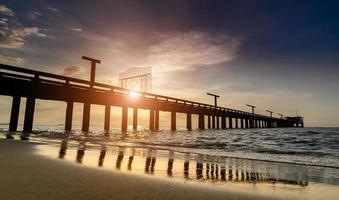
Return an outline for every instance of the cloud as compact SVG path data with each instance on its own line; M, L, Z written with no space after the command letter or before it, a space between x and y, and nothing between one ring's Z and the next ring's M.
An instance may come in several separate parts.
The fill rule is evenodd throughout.
M77 66L69 66L71 67L66 67L61 74L67 76L69 76L77 74L80 72L81 72L81 68Z
M6 18L1 18L0 21L0 25L7 25L8 23L8 19Z
M12 56L11 54L0 52L0 58L1 62L9 64L20 65L24 63L26 61L22 58L16 57L17 56Z
M73 31L80 32L84 30L81 28L77 28L73 27L69 29Z
M0 3L0 14L1 14L9 16L15 16L15 13L10 9L4 5L1 5Z
M229 36L223 33L213 33L194 31L188 32L178 32L162 35L159 37L161 38L160 42L149 47L149 63L152 64L161 65L161 68L167 68L167 71L182 69L188 69L194 66L203 65L209 65L233 60L238 56L237 54L240 43L240 39Z
M27 37L33 36L42 37L46 37L46 34L40 32L39 28L35 27L19 27L15 28L9 28L2 30L0 30L0 47L4 48L8 48L17 49L22 47L25 43Z
M28 18L32 20L33 20L43 15L39 12L35 11L32 11L28 13Z
M53 12L61 12L59 10L53 7L47 7L47 9Z

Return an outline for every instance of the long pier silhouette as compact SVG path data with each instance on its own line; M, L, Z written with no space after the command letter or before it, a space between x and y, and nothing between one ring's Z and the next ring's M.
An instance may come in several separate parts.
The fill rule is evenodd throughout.
M207 129L260 128L299 127L303 127L303 117L293 117L279 118L252 113L183 99L144 92L136 92L123 88L95 82L95 64L101 61L86 57L82 58L91 61L91 81L79 79L33 70L2 64L0 64L0 95L11 96L13 100L12 104L9 128L10 131L17 131L19 111L21 98L27 98L24 120L23 132L31 132L33 127L33 122L36 99L62 101L67 103L65 123L65 130L72 130L73 104L76 102L84 104L83 108L82 131L89 131L90 113L90 109L93 104L105 106L105 113L104 130L108 131L110 128L110 116L111 106L121 107L122 111L121 115L122 121L121 127L122 131L127 131L128 127L128 108L133 108L133 129L136 130L138 125L138 109L144 109L149 110L149 130L154 131L159 130L159 112L171 112L170 127L172 131L176 131L176 118L177 113L182 113L186 114L186 126L187 130L192 130L192 115L198 115L198 128L202 130ZM137 98L131 98L130 93L131 91Z

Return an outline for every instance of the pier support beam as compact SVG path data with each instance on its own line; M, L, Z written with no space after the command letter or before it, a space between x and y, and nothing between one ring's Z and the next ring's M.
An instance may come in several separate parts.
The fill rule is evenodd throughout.
M25 115L24 119L24 123L23 132L30 132L32 131L33 123L34 114L35 106L35 98L31 97L28 97L26 103Z
M66 111L65 124L65 130L67 131L71 131L72 127L73 110L73 105L74 103L70 101L68 102L67 103Z
M228 117L229 121L229 129L232 129L233 127L232 117Z
M199 124L199 128L200 130L204 130L205 129L205 125L204 116L203 114L199 114L199 120L198 118Z
M208 115L208 129L211 129L211 115Z
M238 129L239 128L238 123L238 118L235 118L235 128Z
M174 131L176 130L176 113L177 112L173 111L171 113L171 130Z
M127 124L128 120L128 107L122 107L122 123L121 128L123 132L126 132L128 127L128 122Z
M136 108L133 108L133 130L137 130L138 120L138 108L134 107Z
M111 106L109 105L105 105L105 116L104 129L105 131L109 131L110 127L110 120Z
M11 114L10 118L9 131L17 131L18 119L19 115L20 105L21 97L17 96L14 96L12 102Z
M82 129L82 131L88 132L89 130L90 114L90 109L91 105L88 103L84 103L83 114Z
M215 123L215 115L210 116L212 117L212 129L215 129L216 128Z
M192 130L192 126L191 113L187 113L186 120L186 126L187 130L191 131Z
M242 118L240 118L241 122L241 129L244 129L244 119Z
M155 121L154 128L155 130L159 130L159 110L155 110Z
M220 128L225 129L226 129L226 117L224 116L221 117L221 121L222 127Z
M149 129L150 131L154 131L154 110L152 109L150 109L150 113L149 124Z
M216 128L219 129L220 129L219 120L219 116L217 114L216 119Z

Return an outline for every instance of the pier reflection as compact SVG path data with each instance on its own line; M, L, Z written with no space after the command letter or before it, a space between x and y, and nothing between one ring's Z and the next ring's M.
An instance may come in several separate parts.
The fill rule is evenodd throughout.
M110 167L112 169L129 171L131 173L143 173L158 176L180 178L191 180L205 181L210 180L214 182L225 182L260 183L269 183L274 184L279 183L304 186L308 186L308 178L306 166L300 165L262 161L223 157L189 153L177 152L173 150L164 150L153 148L140 148L119 146L119 147L99 145L96 151L93 147L95 153L91 153L85 154L86 148L85 142L78 142L75 157L76 163L83 163L83 159L94 159L97 167L109 167L109 163L103 164L106 159L112 160L116 163L114 168ZM64 159L67 151L70 150L67 140L62 140L60 144L59 154L58 158ZM74 150L66 155L71 157ZM97 158L89 158L95 154Z

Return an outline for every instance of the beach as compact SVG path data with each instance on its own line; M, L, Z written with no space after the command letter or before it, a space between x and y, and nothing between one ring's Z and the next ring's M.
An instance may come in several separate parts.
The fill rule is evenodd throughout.
M0 156L1 160L0 167L1 174L0 183L0 199L319 199L335 199L335 194L338 194L337 187L316 185L308 188L281 187L261 186L226 185L202 184L152 176L139 175L110 170L100 169L77 164L63 160L51 158L38 153L39 146L47 144L35 144L28 141L12 140L2 140L0 142Z

